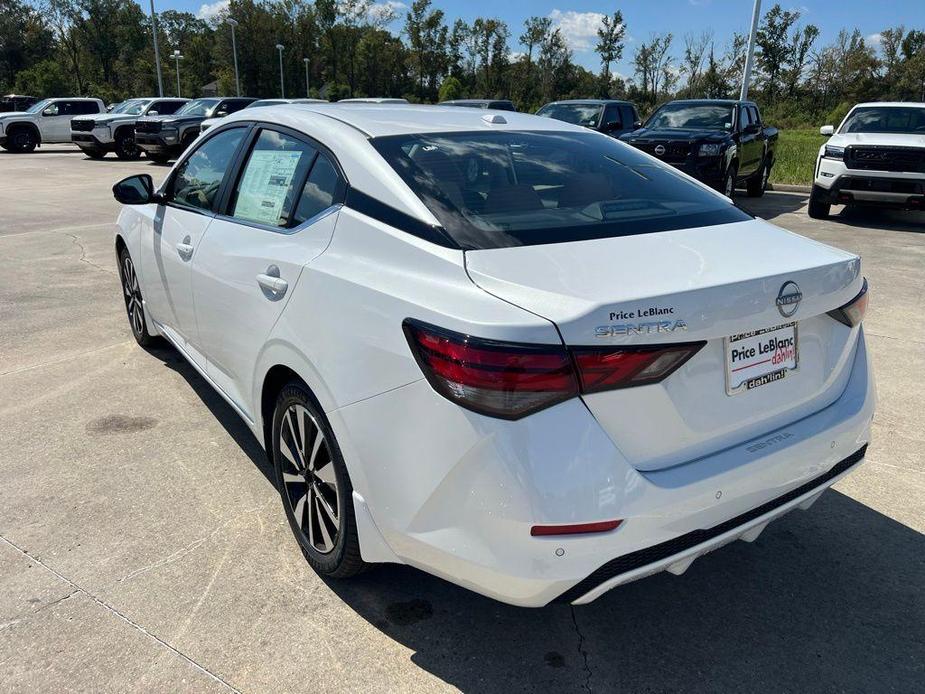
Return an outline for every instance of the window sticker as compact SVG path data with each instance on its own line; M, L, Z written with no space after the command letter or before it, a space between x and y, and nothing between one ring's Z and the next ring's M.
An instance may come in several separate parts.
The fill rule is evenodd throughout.
M280 216L298 164L303 153L298 151L256 150L252 152L240 186L234 216L275 226L280 224Z

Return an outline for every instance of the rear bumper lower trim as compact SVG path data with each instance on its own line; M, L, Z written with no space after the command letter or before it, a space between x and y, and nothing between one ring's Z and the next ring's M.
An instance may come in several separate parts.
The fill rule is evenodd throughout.
M756 521L785 507L798 505L797 500L818 490L863 460L867 447L866 443L853 454L840 461L827 472L785 494L709 529L699 529L670 540L613 559L596 570L586 578L556 598L554 602L579 603L589 602L605 591L622 583L662 570L665 566L683 561L688 554L691 560L701 553L714 549L724 543L720 536L731 534L730 539L736 539L750 528L742 526L759 525ZM638 576L625 576L638 571ZM621 582L620 577L627 577ZM765 522L774 518L769 517Z

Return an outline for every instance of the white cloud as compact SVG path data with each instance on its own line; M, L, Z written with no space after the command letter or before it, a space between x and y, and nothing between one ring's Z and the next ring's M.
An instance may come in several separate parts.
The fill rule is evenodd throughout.
M596 12L577 12L573 10L563 11L554 8L548 16L553 22L553 28L560 28L564 39L572 50L581 52L591 50L597 41L597 30L601 25L604 15Z
M404 2L397 0L384 0L386 1L373 3L370 7L369 12L370 18L376 21L381 20L391 15L398 19L402 14L408 10L408 5Z
M209 21L215 19L221 14L227 12L229 5L229 0L216 0L214 3L202 4L196 14L197 18Z
M867 44L875 48L880 48L882 43L882 34L878 32L869 35L865 37Z

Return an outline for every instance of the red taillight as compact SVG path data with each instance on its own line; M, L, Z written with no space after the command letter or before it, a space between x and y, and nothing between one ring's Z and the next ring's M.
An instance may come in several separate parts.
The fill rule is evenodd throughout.
M622 520L604 521L578 524L560 525L537 525L531 527L531 536L548 536L578 534L607 532L615 529L622 524Z
M573 351L580 381L582 394L654 383L662 380L677 369L698 351L706 343L698 342L651 347L602 349L594 348L574 348Z
M509 419L516 419L578 395L578 386L570 358L564 347L505 343L475 338L407 320L404 328L413 352L430 384L442 395L462 406L484 414Z
M863 282L862 288L858 295L849 302L841 307L828 312L828 315L849 327L853 327L861 323L865 315L869 300L868 285L866 277Z
M538 345L492 341L456 333L408 319L403 326L413 353L432 387L448 399L476 412L506 419L517 419L578 395L659 382L682 365L703 346L704 342L634 348L576 348L570 351L561 345Z

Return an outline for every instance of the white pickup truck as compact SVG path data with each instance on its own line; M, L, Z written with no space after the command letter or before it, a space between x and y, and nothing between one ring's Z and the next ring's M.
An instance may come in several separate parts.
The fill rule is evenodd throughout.
M97 159L104 157L109 152L115 152L119 159L130 160L138 159L142 153L135 141L134 129L136 121L143 116L169 115L174 113L190 100L181 98L157 98L149 97L128 99L114 107L109 113L92 116L84 116L72 119L70 125L72 141L90 158Z
M925 103L897 102L860 103L850 111L837 130L829 124L820 128L820 133L831 137L819 150L808 210L810 218L827 218L832 204L876 206L918 210L925 209Z
M25 111L0 114L0 147L12 152L31 152L39 145L53 143L71 143L71 135L70 120L77 116L105 113L107 108L100 99L88 98L53 98L40 101Z

